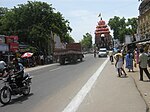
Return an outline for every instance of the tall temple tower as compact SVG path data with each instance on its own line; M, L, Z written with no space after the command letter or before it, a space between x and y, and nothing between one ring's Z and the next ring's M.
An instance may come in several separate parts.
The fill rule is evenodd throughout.
M104 48L111 49L112 47L112 42L113 44L112 39L112 35L111 37L109 29L104 20L103 21L101 17L100 22L99 20L97 27L96 25L95 36L95 44L99 51L99 48L106 47Z

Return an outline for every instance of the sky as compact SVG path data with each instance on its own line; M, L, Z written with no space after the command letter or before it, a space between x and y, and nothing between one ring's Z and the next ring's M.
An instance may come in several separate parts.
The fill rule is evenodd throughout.
M102 19L106 21L106 25L108 23L109 19L115 17L113 16L125 17L127 20L127 18L138 17L139 15L139 10L138 10L140 2L137 0L29 0L32 1L38 1L45 2L49 4L52 4L52 7L56 9L54 10L61 12L64 18L70 22L70 26L72 29L71 35L76 42L78 42L82 40L84 35L87 33L90 33L94 40L94 33L99 20L100 20L100 17L97 16L101 13L102 17ZM19 4L26 4L28 0L1 0L0 3L0 7L2 7L13 8L13 7L18 5ZM111 33L112 35L112 30Z

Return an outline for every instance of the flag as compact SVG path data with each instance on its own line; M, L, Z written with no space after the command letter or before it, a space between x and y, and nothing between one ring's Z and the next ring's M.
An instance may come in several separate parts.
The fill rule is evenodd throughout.
M101 13L97 16L100 17L101 17Z

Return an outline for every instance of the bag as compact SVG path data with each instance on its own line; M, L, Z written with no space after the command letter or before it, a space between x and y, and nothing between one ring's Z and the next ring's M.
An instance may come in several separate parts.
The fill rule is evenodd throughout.
M136 62L134 62L134 66L136 69L137 66Z

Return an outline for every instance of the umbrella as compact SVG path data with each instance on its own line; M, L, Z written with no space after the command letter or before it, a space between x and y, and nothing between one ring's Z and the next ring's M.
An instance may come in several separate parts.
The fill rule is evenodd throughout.
M30 52L27 52L25 53L20 57L24 58L28 58L32 56L34 54Z

